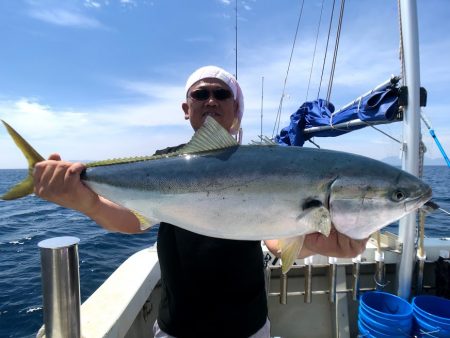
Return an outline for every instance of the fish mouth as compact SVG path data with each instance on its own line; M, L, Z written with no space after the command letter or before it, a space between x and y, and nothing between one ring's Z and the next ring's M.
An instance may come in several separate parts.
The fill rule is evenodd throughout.
M412 211L423 205L431 199L432 195L432 190L433 189L429 188L428 189L424 194L413 199L411 199L405 202L405 210L408 212Z

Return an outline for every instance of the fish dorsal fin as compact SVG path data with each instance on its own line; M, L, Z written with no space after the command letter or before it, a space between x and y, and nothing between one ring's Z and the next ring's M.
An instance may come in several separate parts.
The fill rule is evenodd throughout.
M214 150L222 149L239 145L232 135L223 128L214 118L207 116L203 125L195 133L190 141L183 148L167 154L148 156L112 159L87 163L86 167L92 167L119 164L145 161L178 156L186 154L190 154Z
M183 154L189 154L201 152L221 149L236 146L238 145L238 143L229 132L224 129L214 118L207 116L204 123L201 128L196 131L192 138L183 148L178 151L178 153Z

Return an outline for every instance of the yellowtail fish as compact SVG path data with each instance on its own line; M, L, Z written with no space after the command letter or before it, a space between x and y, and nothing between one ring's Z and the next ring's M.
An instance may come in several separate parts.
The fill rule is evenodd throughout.
M81 177L84 183L97 193L116 203L132 210L139 218L143 228L163 221L200 234L214 237L238 240L280 239L283 270L287 271L297 256L303 242L303 236L309 233L318 232L328 235L332 226L338 231L354 239L362 239L420 207L430 199L432 194L431 188L415 176L376 160L344 152L295 147L284 147L273 144L255 145L238 145L235 139L210 116L185 147L169 155L119 159L89 163ZM20 135L4 122L9 133L27 158L29 165L29 176L1 197L4 199L15 199L33 192L32 170L35 164L43 159Z

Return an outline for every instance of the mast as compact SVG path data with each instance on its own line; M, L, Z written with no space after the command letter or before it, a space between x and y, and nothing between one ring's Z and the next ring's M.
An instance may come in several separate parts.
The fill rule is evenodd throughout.
M407 105L404 112L402 158L402 169L418 177L419 171L420 121L420 74L419 51L417 5L416 0L400 0L400 7L401 29L403 36L403 51L405 84L408 89L408 98ZM410 295L412 277L415 259L415 239L417 220L417 212L412 212L400 220L399 227L399 239L403 246L400 264L397 269L397 287L398 285L397 294L406 300Z

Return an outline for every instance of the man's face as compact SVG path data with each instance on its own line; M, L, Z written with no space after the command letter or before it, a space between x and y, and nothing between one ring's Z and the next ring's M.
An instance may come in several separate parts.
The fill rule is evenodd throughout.
M189 119L192 127L195 130L199 129L203 124L207 116L209 115L222 125L225 129L229 131L237 115L237 111L238 105L234 99L233 94L229 87L222 81L218 79L210 78L212 79L204 79L197 82L189 89L186 102L182 104L182 108L185 114L185 119Z

